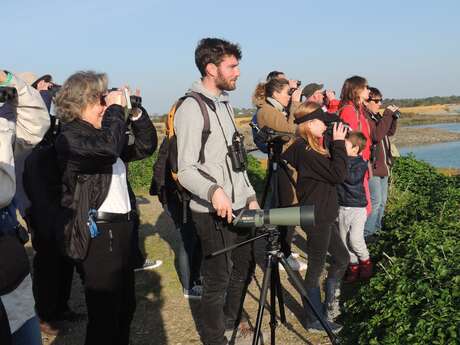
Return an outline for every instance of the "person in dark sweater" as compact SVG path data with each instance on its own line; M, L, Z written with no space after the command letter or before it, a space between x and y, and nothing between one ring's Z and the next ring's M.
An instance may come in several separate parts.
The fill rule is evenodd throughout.
M320 277L325 265L326 257L328 251L332 257L326 281L326 289L325 312L328 308L328 305L333 302L336 288L345 271L349 261L348 252L340 237L336 222L339 206L336 186L344 181L347 171L347 159L344 140L346 134L346 130L341 123L336 124L333 131L333 140L329 148L323 148L322 143L322 138L326 128L324 121L328 115L324 113L318 104L311 102L300 104L294 114L295 122L298 126L298 139L283 153L283 158L297 170L298 176L296 190L297 197L300 205L315 205L315 226L303 229L307 234L307 243L308 265L305 280L308 296L316 310L322 310L320 291ZM307 322L307 329L313 332L323 331L322 327L309 306L306 306ZM341 326L329 321L331 328L336 331L340 330Z
M362 132L349 132L346 138L345 143L348 156L348 173L344 182L337 186L339 201L339 225L340 235L349 252L350 258L350 262L347 273L345 278L345 282L351 282L356 281L359 277L364 279L369 278L372 272L372 265L364 238L364 227L367 217L366 209L367 201L363 183L368 166L368 162L363 159L360 154L366 146L367 139Z

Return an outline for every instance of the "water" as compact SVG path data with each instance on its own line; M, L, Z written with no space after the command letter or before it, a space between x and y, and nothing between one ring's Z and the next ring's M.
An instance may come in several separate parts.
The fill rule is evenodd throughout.
M436 167L455 168L460 168L460 141L455 142L441 143L435 144L421 145L410 147L405 147L399 148L401 155L406 155L409 153L413 153L417 159L423 160L431 164ZM460 123L438 123L440 124L419 125L413 127L422 128L433 128L445 130L452 132L460 133Z

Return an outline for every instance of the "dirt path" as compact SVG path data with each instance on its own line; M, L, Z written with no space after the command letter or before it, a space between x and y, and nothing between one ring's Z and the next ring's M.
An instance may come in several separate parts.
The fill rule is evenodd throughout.
M149 196L142 196L138 198L142 222L140 235L146 254L153 259L161 259L165 262L157 270L137 273L136 282L137 307L132 326L131 345L178 345L201 344L196 328L196 323L199 319L199 302L190 302L183 297L181 287L175 267L176 252L180 239L177 232L173 227L172 221L166 216L157 200ZM286 288L285 295L287 326L282 325L277 328L277 343L284 345L313 344L329 344L327 338L309 335L302 324L304 318L301 301L297 292L291 287L285 272L281 272L282 284ZM85 321L65 324L68 329L66 334L43 338L45 345L79 345L84 343ZM255 319L262 273L259 267L256 272L256 278L251 284L245 303L245 310L249 313L251 322L255 323ZM75 275L70 306L78 312L86 313L82 289L79 278ZM295 245L301 248L305 248L305 237L297 235ZM269 331L269 315L265 312L263 326L265 331ZM305 257L304 250L295 250Z

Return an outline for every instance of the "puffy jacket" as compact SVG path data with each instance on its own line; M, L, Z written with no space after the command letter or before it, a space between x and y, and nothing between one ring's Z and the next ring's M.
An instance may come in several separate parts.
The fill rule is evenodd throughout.
M344 182L337 186L339 205L349 207L366 207L368 202L367 201L363 183L366 172L368 168L368 163L359 156L355 157L348 157L348 163L347 176Z

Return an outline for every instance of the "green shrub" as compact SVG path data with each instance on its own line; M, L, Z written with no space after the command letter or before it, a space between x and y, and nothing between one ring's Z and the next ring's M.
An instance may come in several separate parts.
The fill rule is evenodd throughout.
M361 285L345 303L343 341L348 344L460 344L459 326L460 322L460 236L459 210L460 192L457 180L439 174L430 166L411 157L398 159L394 168L388 206L384 220L384 230L381 234L377 243L371 246L370 251L375 256L376 274L369 282Z

